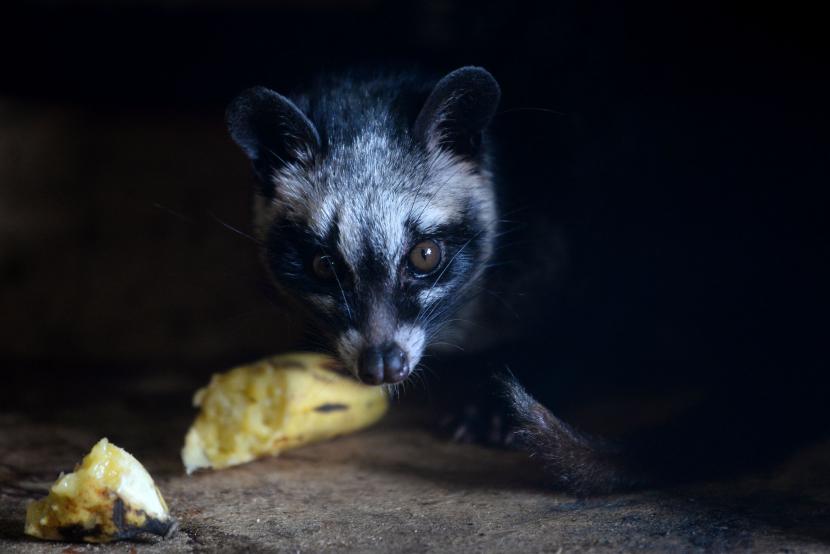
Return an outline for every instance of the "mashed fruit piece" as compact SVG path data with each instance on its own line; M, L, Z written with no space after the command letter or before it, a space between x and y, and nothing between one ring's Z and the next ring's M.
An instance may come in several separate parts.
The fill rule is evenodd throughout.
M330 371L335 361L322 354L294 353L274 357L214 375L209 385L195 393L194 406L202 408L186 436L182 459L188 474L200 468L218 469L244 463L263 456L277 454L281 451L355 431L375 423L387 411L388 403L384 389L360 384L353 379Z
M147 471L131 454L102 438L92 449L71 474L62 474L52 486L47 498L29 503L27 510L25 533L38 538L49 540L104 542L134 537L143 533L168 536L175 531L176 525L160 492Z

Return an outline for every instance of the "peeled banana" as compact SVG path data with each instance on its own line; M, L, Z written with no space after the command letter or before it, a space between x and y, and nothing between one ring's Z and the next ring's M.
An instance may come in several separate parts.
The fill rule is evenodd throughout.
M268 455L275 455L285 450L358 430L379 421L389 407L384 389L360 384L353 379L330 371L335 360L324 355L308 353L293 353L269 358L213 376L208 386L196 391L193 404L201 410L186 436L182 457L187 473L203 468L219 469L240 464Z
M25 534L48 540L103 542L131 538L144 533L169 536L177 527L160 492L147 471L133 456L104 438L97 443L71 474L62 474L52 486L47 497L30 503L27 508Z

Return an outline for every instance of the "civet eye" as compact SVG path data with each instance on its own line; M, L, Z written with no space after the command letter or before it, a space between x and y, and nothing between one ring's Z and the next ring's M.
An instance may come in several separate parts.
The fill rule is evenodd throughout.
M323 254L317 254L312 261L312 269L316 277L322 280L328 280L334 277L333 261L330 256Z
M438 266L441 260L441 250L438 244L430 238L419 242L411 249L408 255L408 260L411 267L414 271L420 274L427 274L435 270Z

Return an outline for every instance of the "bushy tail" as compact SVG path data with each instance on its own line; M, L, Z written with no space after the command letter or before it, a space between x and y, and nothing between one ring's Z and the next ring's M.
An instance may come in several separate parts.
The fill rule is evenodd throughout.
M585 435L558 418L529 394L511 375L502 379L510 405L513 409L516 426L516 438L530 453L541 461L555 487L577 495L596 495L634 488L648 484L646 477L638 473L629 453L617 444Z
M725 388L712 394L693 410L656 427L643 430L619 443L594 438L579 432L555 416L529 394L512 376L500 378L514 413L517 439L546 466L548 476L558 488L579 495L596 495L636 488L676 484L704 479L728 477L780 463L796 449L826 436L829 428L824 391L820 387L791 389L784 387L748 391Z

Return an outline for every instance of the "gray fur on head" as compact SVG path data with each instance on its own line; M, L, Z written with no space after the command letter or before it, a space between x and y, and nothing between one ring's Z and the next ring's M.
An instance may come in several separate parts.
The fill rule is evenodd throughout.
M252 161L261 186L255 198L255 231L264 244L264 259L277 287L305 304L336 354L357 373L361 352L381 344L398 344L406 355L409 371L415 368L429 342L445 325L450 316L470 298L492 252L497 216L485 131L499 101L499 88L492 76L481 68L465 67L450 73L431 88L414 74L360 79L346 77L324 81L292 100L260 87L245 92L230 105L227 118L232 136ZM430 275L413 274L406 259L414 245L429 238L441 251L441 265ZM331 262L334 275L330 282L318 282L308 268L316 254Z

